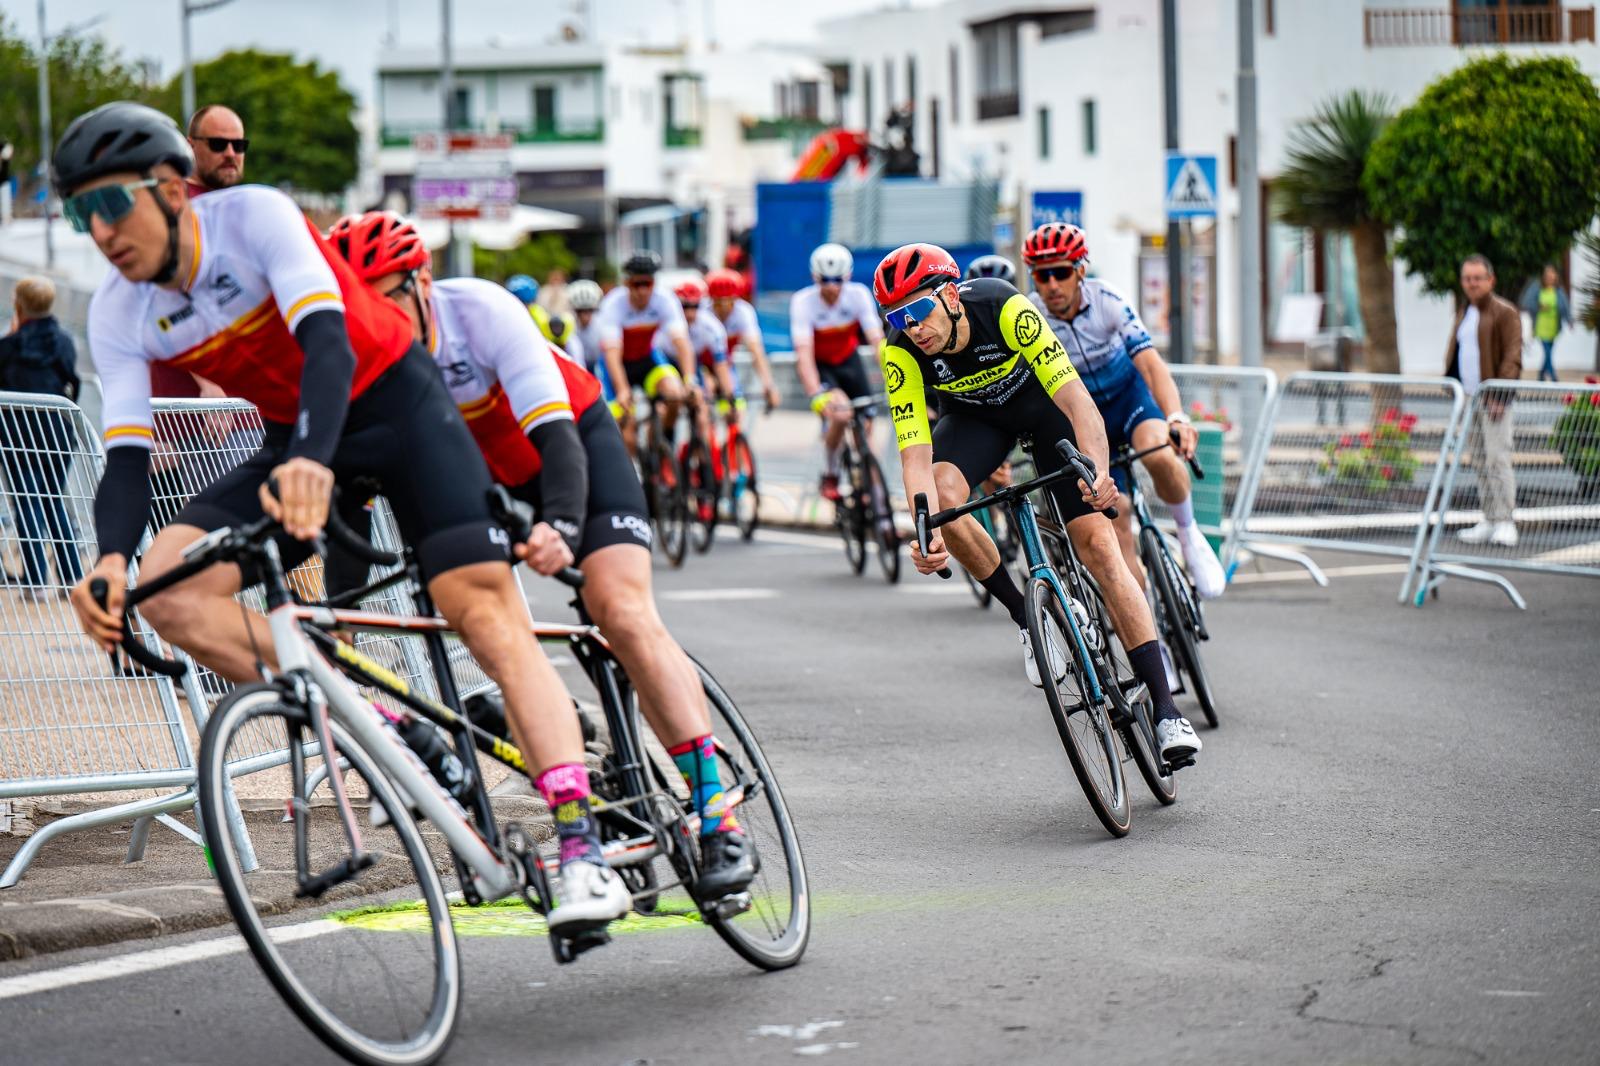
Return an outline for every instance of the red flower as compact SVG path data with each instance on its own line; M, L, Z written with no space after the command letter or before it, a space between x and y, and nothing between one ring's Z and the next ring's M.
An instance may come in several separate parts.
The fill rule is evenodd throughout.
M1575 395L1572 393L1568 393L1564 395L1563 400L1564 405L1569 406L1573 406L1575 403Z
M1380 471L1381 476L1386 480L1391 480L1393 477L1393 468L1389 465L1384 465Z
M1399 418L1399 411L1395 408L1389 408L1384 413L1381 421L1385 424L1393 423Z
M1365 431L1359 435L1360 444L1364 447L1370 447L1372 443L1372 433Z
M1413 413L1404 416L1400 422L1401 429L1409 433L1416 424L1418 420L1418 416Z
M1592 375L1585 375L1584 380L1585 384L1600 384L1600 377L1590 374Z
M1590 394L1589 401L1591 406L1600 407L1600 391Z
M1198 413L1204 410L1203 403L1196 401L1191 405L1191 410Z
M1346 434L1341 437L1339 443L1339 447L1344 448L1350 447L1354 441L1351 435Z

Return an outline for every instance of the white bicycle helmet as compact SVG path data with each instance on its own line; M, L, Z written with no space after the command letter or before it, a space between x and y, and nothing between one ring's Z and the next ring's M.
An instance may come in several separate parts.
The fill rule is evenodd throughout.
M579 279L570 283L567 287L567 297L572 308L576 311L591 311L597 309L602 297L602 292L599 285L595 281L587 279Z
M815 249L810 258L810 270L814 279L829 277L839 277L849 281L853 268L853 257L848 249L838 243L826 243Z

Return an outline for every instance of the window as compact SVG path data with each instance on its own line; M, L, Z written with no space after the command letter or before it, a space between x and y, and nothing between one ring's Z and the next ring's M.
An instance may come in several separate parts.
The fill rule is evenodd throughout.
M874 127L874 97L872 72L870 66L864 64L862 70L863 96L863 127L870 132Z
M895 95L894 63L892 59L886 58L884 62L884 74L883 83L885 96L884 105L886 110L894 110L898 105Z
M1095 156L1097 149L1097 111L1095 99L1083 99L1082 104L1083 138L1083 152L1085 156Z
M1039 107L1037 112L1038 124L1037 136L1038 140L1038 158L1042 161L1047 161L1050 157L1050 112L1048 107Z
M816 122L820 117L820 83L816 81L801 81L796 83L790 97L793 111L790 117Z
M1562 8L1549 0L1455 0L1452 4L1454 43L1462 44L1559 42L1562 37Z
M915 56L907 56L906 60L907 90L906 100L914 106L917 96L917 74Z
M950 118L953 123L960 121L960 105L959 52L957 45L951 45L949 51L949 84Z
M556 90L554 86L536 86L533 90L533 131L539 134L552 134L556 132Z
M1018 22L1011 20L1002 20L976 26L973 30L977 55L977 107L979 120L1017 116L1020 112L1019 87Z
M447 127L451 129L464 129L470 127L471 119L470 103L471 95L470 89L465 87L454 87L452 94L450 113L447 117Z
M1037 20L1041 39L1094 30L1095 24L1095 11L1089 10L1044 15Z

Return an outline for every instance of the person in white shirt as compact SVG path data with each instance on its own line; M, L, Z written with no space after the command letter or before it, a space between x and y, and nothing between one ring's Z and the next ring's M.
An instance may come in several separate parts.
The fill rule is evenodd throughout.
M706 278L711 310L722 323L728 335L730 352L742 343L749 352L758 377L761 382L767 411L774 411L781 402L781 394L773 378L757 314L752 304L742 296L745 286L744 277L736 271L726 268L709 271Z
M1520 377L1523 339L1521 317L1516 306L1494 294L1495 275L1491 262L1482 255L1471 255L1462 264L1460 280L1467 303L1458 316L1446 352L1446 375L1458 379L1470 400L1490 379L1515 380ZM1505 394L1492 392L1484 396L1473 422L1470 445L1484 519L1457 536L1468 544L1491 543L1502 548L1515 548L1518 538L1514 517L1516 487L1513 466L1513 422Z

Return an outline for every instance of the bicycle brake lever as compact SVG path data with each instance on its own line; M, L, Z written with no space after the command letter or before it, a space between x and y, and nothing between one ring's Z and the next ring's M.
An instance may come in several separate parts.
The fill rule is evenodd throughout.
M926 493L917 493L914 498L916 531L919 551L925 559L929 553L930 538L928 525L929 521L929 510L927 497ZM947 566L942 568L937 572L942 579L948 579L952 577L951 569Z

